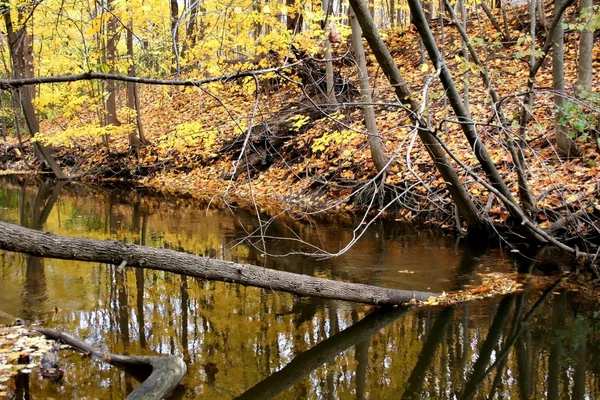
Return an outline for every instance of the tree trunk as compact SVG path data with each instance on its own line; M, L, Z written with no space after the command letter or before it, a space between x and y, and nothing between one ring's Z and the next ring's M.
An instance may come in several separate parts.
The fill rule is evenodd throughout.
M510 30L508 22L507 11L507 0L500 0L501 4L501 9L503 20L504 29L505 33L505 37L506 41L510 42L512 39L511 40Z
M552 42L552 68L553 88L555 92L554 101L556 107L555 116L555 139L557 144L558 150L564 154L568 158L580 155L580 149L573 139L568 136L567 128L559 123L563 115L561 108L564 102L565 89L564 66L564 29L562 23L564 17L560 16L551 38ZM555 11L559 8L561 4L564 0L555 0Z
M464 134L491 184L513 205L517 204L506 184L502 179L499 173L489 155L486 148L478 136L475 126L472 122L459 93L455 85L452 77L436 44L431 31L425 19L422 9L418 0L407 0L413 16L413 21L426 47L433 64L441 68L440 78L454 112L459 121ZM506 205L512 215L513 213L511 205Z
M25 253L45 257L97 262L117 265L124 263L130 266L165 271L207 280L214 280L292 293L301 296L310 296L379 305L398 305L407 303L413 299L426 300L431 296L438 296L434 293L399 290L361 284L341 282L255 266L202 257L166 249L158 249L113 241L102 241L54 235L6 223L0 221L0 249Z
M506 41L510 40L506 37L506 34L500 26L498 22L487 5L483 1L479 4L487 16L494 27L499 33L503 35L505 41Z
M351 7L348 14L351 21L352 35L352 44L360 76L360 84L363 106L363 111L368 135L371 157L378 172L383 170L389 161L383 150L382 142L378 130L371 92L364 48L362 42L362 30Z
M515 164L519 187L519 194L522 206L530 215L534 215L536 211L536 202L529 189L527 179L525 172L525 162L522 151L517 146L511 135L507 135L506 140ZM488 89L491 98L494 105L499 104L500 99L490 79L488 68L483 64L470 41L466 31L458 21L449 0L446 0L446 9L452 21L460 33L464 43L475 63L481 67L481 75L484 85ZM494 114L497 115L501 126L507 126L508 122L502 110L498 109L494 106ZM524 148L525 142L523 141L522 148Z
M116 73L115 69L116 47L118 42L117 25L118 22L115 16L110 13L107 25L107 33L106 56L107 63L111 74ZM108 94L106 102L106 125L120 126L120 123L117 118L116 107L116 86L114 80L106 80L106 87ZM114 10L114 0L108 0L108 8L110 11Z
M540 26L547 32L548 32L548 22L546 17L544 4L543 0L536 0L537 15L537 19Z
M461 215L472 229L476 231L486 231L490 224L482 217L471 200L468 193L460 181L456 172L446 156L444 151L425 121L418 113L420 108L412 96L409 89L378 31L363 0L350 0L350 4L363 31L363 34L400 102L406 106L412 111L409 115L412 121L418 128L418 133L433 161L443 178L448 184L448 189Z
M191 9L188 23L186 27L186 38L189 48L193 48L195 46L197 37L197 23L198 7L200 7L200 0L198 0L198 4L194 5L192 4L193 8Z
M23 41L27 34L25 25L15 33L13 28L12 21L9 10L4 10L4 17L8 39L8 44L14 77L19 79L26 78L26 63L23 52L18 51L19 46L24 46ZM34 108L32 95L35 89L27 88L19 88L12 91L14 99L17 98L20 104L30 133L33 136L39 132L39 123ZM67 177L58 165L49 150L37 140L34 144L34 148L38 156L52 171L57 179L66 179ZM19 53L22 53L20 58Z
M329 39L330 34L325 37L325 49L326 71L326 96L330 105L336 105L338 104L335 91L333 65L331 51L331 43ZM326 32L330 32L329 25L329 17L331 13L331 4L332 0L323 0L322 4L324 8L325 15L326 15L324 28Z
M178 32L179 9L178 0L170 0L170 10L171 26L172 46L174 58L174 62L171 68L171 72L177 76L180 71L180 57L179 53Z
M593 5L593 0L580 0L580 11L579 16L585 20L585 26L581 33L579 43L577 77L577 90L579 95L589 93L592 89L592 78L593 68L592 70L593 54L594 32L590 27L591 20L595 14L592 9Z
M463 92L464 94L463 99L465 110L470 119L470 105L469 98L470 100L469 81L469 70L471 69L467 68L463 76ZM465 3L465 0L459 0L458 3L460 10L462 22L461 23L463 29L466 33L468 31L467 20L467 11ZM463 57L466 63L469 63L469 54L466 41L463 37L462 43L462 47ZM431 19L427 19L428 21Z
M140 108L138 103L137 88L135 82L127 82L127 105L130 110L134 110L136 114L135 118L138 134L137 136L135 128L131 129L129 136L129 145L131 149L136 149L142 144L146 144L140 113ZM133 43L133 26L131 20L127 32L127 49L130 65L128 76L135 77L136 75L136 70ZM130 125L133 121L129 121Z

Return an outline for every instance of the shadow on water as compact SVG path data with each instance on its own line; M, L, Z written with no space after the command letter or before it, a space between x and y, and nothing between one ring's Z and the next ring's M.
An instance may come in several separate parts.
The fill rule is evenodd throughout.
M393 309L369 312L361 306L342 302L296 297L292 295L157 272L92 263L34 258L24 255L0 252L0 309L14 315L43 320L48 327L62 329L94 345L116 353L181 355L188 364L188 374L172 398L211 398L344 399L384 398L495 399L592 398L600 396L600 353L597 346L599 307L578 294L552 290L544 295L536 291L456 305L452 308ZM537 269L535 257L516 258L479 246L470 246L433 234L381 224L367 234L349 253L340 258L316 262L303 256L263 259L252 245L239 240L258 226L255 216L240 212L234 216L179 200L173 202L127 193L40 182L34 185L0 179L0 219L66 235L116 240L174 249L307 274L394 287L451 291L477 282L479 273ZM123 398L137 386L137 381L124 372L64 351L61 360L65 375L61 386L42 380L35 372L12 383L17 398ZM304 239L311 239L331 248L343 245L352 232L341 226L287 224L273 225L272 236L290 237L290 226ZM269 240L266 244L272 253L303 249L301 244L283 240Z

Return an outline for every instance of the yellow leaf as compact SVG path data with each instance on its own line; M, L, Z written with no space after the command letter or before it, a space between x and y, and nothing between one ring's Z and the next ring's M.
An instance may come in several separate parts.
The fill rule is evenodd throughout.
M425 63L421 65L421 72L426 73L429 69L429 65Z

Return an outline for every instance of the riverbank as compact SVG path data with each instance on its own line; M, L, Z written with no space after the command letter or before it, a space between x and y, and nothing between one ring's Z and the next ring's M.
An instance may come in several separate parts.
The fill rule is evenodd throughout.
M377 174L371 158L361 110L352 101L333 113L324 108L320 117L304 121L302 108L311 106L298 86L284 83L275 90L254 92L252 81L214 83L200 89L143 86L140 90L141 116L148 144L131 151L126 134L104 136L106 131L95 125L96 108L88 104L81 105L76 115L60 115L42 122L43 142L52 147L63 170L84 181L104 183L123 182L164 194L190 197L221 207L241 207L274 215L288 212L295 216L377 214L412 223L428 223L443 229L458 229L462 224L456 218L445 184L434 167L423 145L418 141L405 112L396 106L394 95L370 54L368 58L376 107L377 122L385 153L393 160L386 174ZM548 228L565 215L564 211L588 213L593 223L584 229L593 229L600 214L599 192L600 156L592 127L588 139L579 141L582 157L563 160L555 149L553 91L544 89L551 80L551 67L548 63L538 73L532 123L528 124L527 147L523 150L529 187L540 211L534 220L540 228ZM519 17L520 8L513 8L509 20L514 43L502 44L487 20L470 28L471 37L478 37L484 31L486 40L475 45L491 72L506 115L517 125L522 99L513 96L527 87L527 63L520 53L528 51L526 38L527 27ZM448 65L461 91L468 82L472 118L481 123L480 137L513 195L518 198L517 178L510 153L493 124L488 95L475 68L458 55L461 48L460 37L453 26L445 26L445 51L448 55ZM422 83L431 73L421 62L418 37L412 27L387 32L386 41L416 99L420 101ZM429 93L428 116L439 129L438 135L461 162L482 176L477 160L456 124L450 120L441 85L434 81ZM509 212L495 196L455 165L476 206L496 224L510 224ZM37 171L43 169L30 150L31 142L25 142L26 153L17 150L15 138L0 144L0 167L6 170ZM576 73L577 31L566 36L565 75L571 93ZM268 136L268 127L279 127L278 112L287 107L298 107L298 118L282 139L280 131ZM335 50L337 58L336 69L353 83L358 73L342 57L348 49L347 44L339 44ZM595 46L594 76L600 76L600 48ZM122 113L120 131L127 130L128 115ZM267 135L257 133L257 126L267 127ZM433 27L436 38L441 36L441 26ZM240 156L240 137L247 152ZM276 146L269 142L275 135L280 140Z

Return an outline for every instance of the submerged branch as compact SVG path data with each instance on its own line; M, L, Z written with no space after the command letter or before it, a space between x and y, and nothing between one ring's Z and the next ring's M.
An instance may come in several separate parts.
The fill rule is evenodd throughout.
M128 400L145 399L162 399L172 393L187 372L187 366L181 357L173 356L130 356L101 352L80 340L68 334L51 329L43 328L36 328L35 330L43 335L47 338L64 343L78 351L89 354L113 365L127 369L131 369L134 372L149 375L127 398Z

